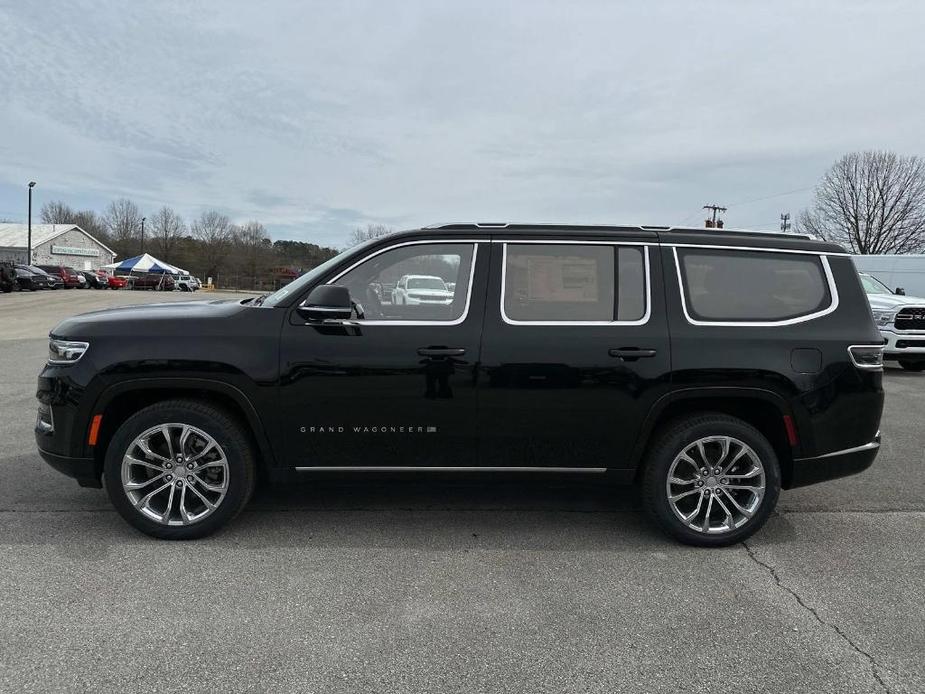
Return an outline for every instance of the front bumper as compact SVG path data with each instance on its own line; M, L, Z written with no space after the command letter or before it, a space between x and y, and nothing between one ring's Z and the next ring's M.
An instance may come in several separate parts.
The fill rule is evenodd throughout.
M53 469L77 480L78 484L83 487L102 488L101 479L96 461L92 458L78 458L56 454L39 448L38 453Z
M879 431L873 441L863 445L830 453L815 457L794 459L790 488L804 486L832 479L848 476L862 472L871 466L879 451L881 437Z
M898 359L925 360L925 333L919 332L907 332L899 333L891 330L881 329L880 332L885 341L884 346L884 358L894 360Z

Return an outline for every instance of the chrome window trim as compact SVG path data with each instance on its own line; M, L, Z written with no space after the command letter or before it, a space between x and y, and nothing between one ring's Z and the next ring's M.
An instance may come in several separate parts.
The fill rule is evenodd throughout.
M469 312L479 245L484 239L423 239L392 244L363 257L325 283L332 284L349 272L378 255L404 246L423 245L470 244L472 248L472 256L467 293L464 309L460 317L451 321L431 320L406 320L352 319L351 325L368 326L382 325L395 326L453 326L462 324L466 319Z
M500 309L502 320L509 325L520 326L636 326L645 325L649 321L651 314L651 277L649 252L648 243L585 241L581 240L567 241L519 240L513 241L497 241L502 243ZM506 314L504 305L505 301L507 249L510 243L537 245L555 244L570 245L598 245L621 246L639 246L643 251L645 286L645 313L640 319L629 321L564 321L560 320L552 321L527 321L511 319ZM617 301L615 292L614 301Z
M842 253L834 252L798 249L790 249L759 246L734 246L726 245L682 243L662 242L660 245L673 248L699 248L725 250L738 250L762 252L783 253L824 256L841 257L851 257L850 253Z
M658 242L648 241L608 241L576 239L572 240L562 239L504 239L492 238L491 243L510 244L549 244L572 245L601 245L624 246L658 246Z
M797 324L813 320L829 314L837 310L839 303L839 297L836 285L827 258L827 254L810 251L780 251L776 249L744 247L736 247L686 244L670 244L672 248L682 309L686 320L689 324L697 326L726 327L777 327ZM746 251L779 252L797 253L819 257L830 293L830 306L812 313L783 320L769 321L736 321L704 320L695 319L691 316L686 302L685 287L680 266L680 260L677 251L678 247Z

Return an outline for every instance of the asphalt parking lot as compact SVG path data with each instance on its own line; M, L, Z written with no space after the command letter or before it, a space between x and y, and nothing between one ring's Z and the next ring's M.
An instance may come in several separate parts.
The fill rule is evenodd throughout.
M0 296L0 583L0 690L14 692L92 691L509 692L925 692L925 375L887 369L882 453L872 469L855 477L782 494L777 514L748 544L715 551L682 547L662 537L643 518L631 489L616 489L586 478L308 477L292 488L263 490L229 529L207 540L187 543L156 542L135 532L115 514L101 490L84 489L47 467L36 454L33 438L35 378L46 355L45 334L58 320L73 313L127 303L205 298L177 293L74 290Z

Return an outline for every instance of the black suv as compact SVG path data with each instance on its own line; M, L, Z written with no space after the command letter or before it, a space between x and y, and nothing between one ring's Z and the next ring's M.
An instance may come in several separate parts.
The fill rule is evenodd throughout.
M133 526L156 537L178 539L205 536L233 518L247 503L259 473L279 476L323 470L596 472L621 482L639 482L647 511L668 533L689 544L722 545L742 540L763 525L781 490L864 471L877 456L882 399L882 342L851 259L839 246L797 235L675 228L483 224L456 224L404 232L366 242L333 258L271 295L240 301L197 301L112 309L66 319L50 333L50 357L38 380L37 444L44 460L85 486L105 486L115 507ZM410 274L441 278L451 290L446 302L395 303L383 288Z

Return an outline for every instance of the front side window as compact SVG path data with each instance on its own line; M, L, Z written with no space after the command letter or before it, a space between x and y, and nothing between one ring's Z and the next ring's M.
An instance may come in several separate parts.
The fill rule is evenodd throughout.
M676 252L680 265L685 303L691 318L698 321L723 322L774 322L790 320L811 315L823 311L833 303L820 256L807 254L711 249L687 249L677 248Z
M397 246L371 256L335 279L332 283L347 287L353 301L361 306L364 320L391 321L422 321L455 322L464 320L467 309L476 247L471 243L426 243Z
M882 295L893 295L893 292L885 285L871 275L864 274L860 274L860 278L864 289L867 294Z
M644 248L632 246L577 244L505 244L503 314L508 322L549 322L562 323L638 321L644 317L646 309L646 276Z

